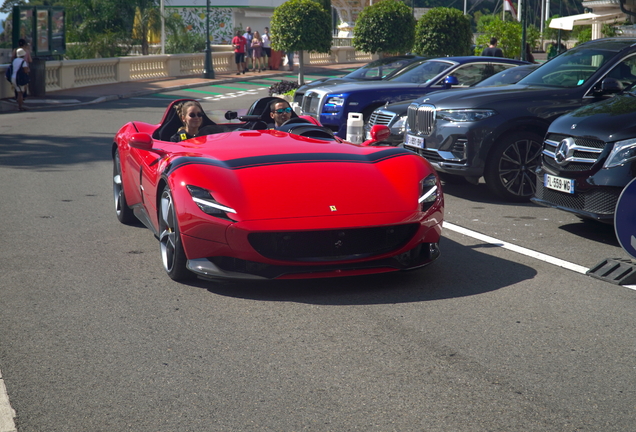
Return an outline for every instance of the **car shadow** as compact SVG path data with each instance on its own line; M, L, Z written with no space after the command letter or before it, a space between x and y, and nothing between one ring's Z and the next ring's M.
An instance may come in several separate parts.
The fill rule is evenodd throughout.
M473 248L464 246L444 237L440 244L442 255L438 260L427 267L416 271L387 273L375 275L340 278L266 281L233 281L221 280L215 281L197 280L190 284L205 289L214 294L261 301L283 301L325 305L357 305L403 303L430 301L476 295L492 291L536 277L536 270L530 267L481 252L477 246Z
M620 248L620 244L617 240L613 224L607 224L591 220L581 220L581 222L562 225L558 228L560 229L574 235L599 243L615 246Z

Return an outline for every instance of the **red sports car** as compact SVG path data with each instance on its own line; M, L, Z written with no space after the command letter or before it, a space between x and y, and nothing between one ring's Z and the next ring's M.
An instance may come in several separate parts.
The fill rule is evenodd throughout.
M117 217L123 223L135 223L137 218L158 237L164 269L173 280L182 280L197 276L204 278L268 279L315 278L358 275L415 269L427 265L438 257L444 205L440 182L433 168L424 158L404 149L380 145L389 132L385 126L376 126L370 140L358 146L339 139L328 129L295 117L277 130L266 130L260 120L268 120L270 97L256 101L241 123L225 123L220 132L175 143L168 141L181 125L178 116L171 103L159 125L130 121L118 131L112 148L114 201ZM203 126L215 124L204 113Z

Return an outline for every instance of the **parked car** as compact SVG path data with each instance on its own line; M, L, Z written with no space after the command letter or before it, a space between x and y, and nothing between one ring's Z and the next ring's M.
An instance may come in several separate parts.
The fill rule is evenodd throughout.
M371 129L375 125L385 125L390 128L391 134L387 141L391 144L396 146L402 143L404 139L405 127L408 107L414 100L408 100L410 101L387 104L374 110L365 126L365 133L368 137ZM515 83L536 69L540 65L536 64L526 64L506 69L487 78L471 86L476 87L511 84Z
M426 160L405 149L375 145L389 129L378 125L375 139L360 145L348 143L334 136L332 131L305 119L293 117L275 130L266 129L271 97L255 103L242 123L214 124L204 113L201 130L211 130L209 135L198 136L176 143L169 140L182 124L173 106L181 100L171 102L159 124L130 121L119 130L112 145L113 171L112 183L116 217L123 223L142 222L159 240L159 249L165 271L175 281L197 276L204 278L258 279L335 277L382 273L420 268L438 259L444 204L440 182L434 170Z
M543 65L514 85L475 88L440 92L419 99L408 107L404 146L427 158L438 171L449 176L459 176L476 183L482 175L489 188L503 199L514 201L525 201L534 195L536 186L536 170L540 162L543 139L551 123L558 117L584 105L601 101L614 95L636 80L636 38L606 38L587 42L569 50Z
M328 85L333 85L357 81L375 81L388 79L395 75L411 64L423 62L427 58L415 55L402 55L383 58L374 61L339 78L323 78L312 81L301 86L297 89L294 95L294 102L302 103L302 99L307 90L321 86Z
M573 213L582 218L595 220L607 223L613 223L616 204L623 189L636 175L636 89L632 88L609 100L580 108L554 121L550 126L544 142L540 168L537 173L536 190L533 202Z
M454 77L451 81L452 85L459 87L468 87L496 73L508 68L528 63L504 58L468 56L432 59L410 66L389 80L370 82L359 82L336 85L328 85L308 90L303 99L301 107L303 112L317 118L323 126L329 127L340 137L346 137L346 125L349 113L361 113L365 124L376 107L391 103L410 100L434 91L449 88L451 84L445 81L450 76Z

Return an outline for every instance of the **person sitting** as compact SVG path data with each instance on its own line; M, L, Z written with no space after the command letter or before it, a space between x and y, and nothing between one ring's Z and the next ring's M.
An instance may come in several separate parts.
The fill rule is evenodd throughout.
M183 125L169 140L173 142L178 142L195 137L209 135L222 132L227 131L227 128L214 124L208 120L202 107L199 102L192 100L188 100L174 106L177 114ZM202 126L204 119L207 119L209 124Z
M292 117L292 109L287 101L281 100L274 100L270 105L270 115L274 122L274 123L267 126L270 128L278 128Z

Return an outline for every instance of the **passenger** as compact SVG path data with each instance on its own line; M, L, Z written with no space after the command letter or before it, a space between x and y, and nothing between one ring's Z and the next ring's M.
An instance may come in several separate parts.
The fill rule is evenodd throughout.
M274 125L268 125L271 129L271 127L275 128L279 127L287 121L292 117L292 109L287 101L281 100L274 100L270 105L270 115L274 122Z
M173 142L179 142L197 136L203 120L204 112L199 102L195 101L188 101L175 105L176 112L184 125L169 139Z

